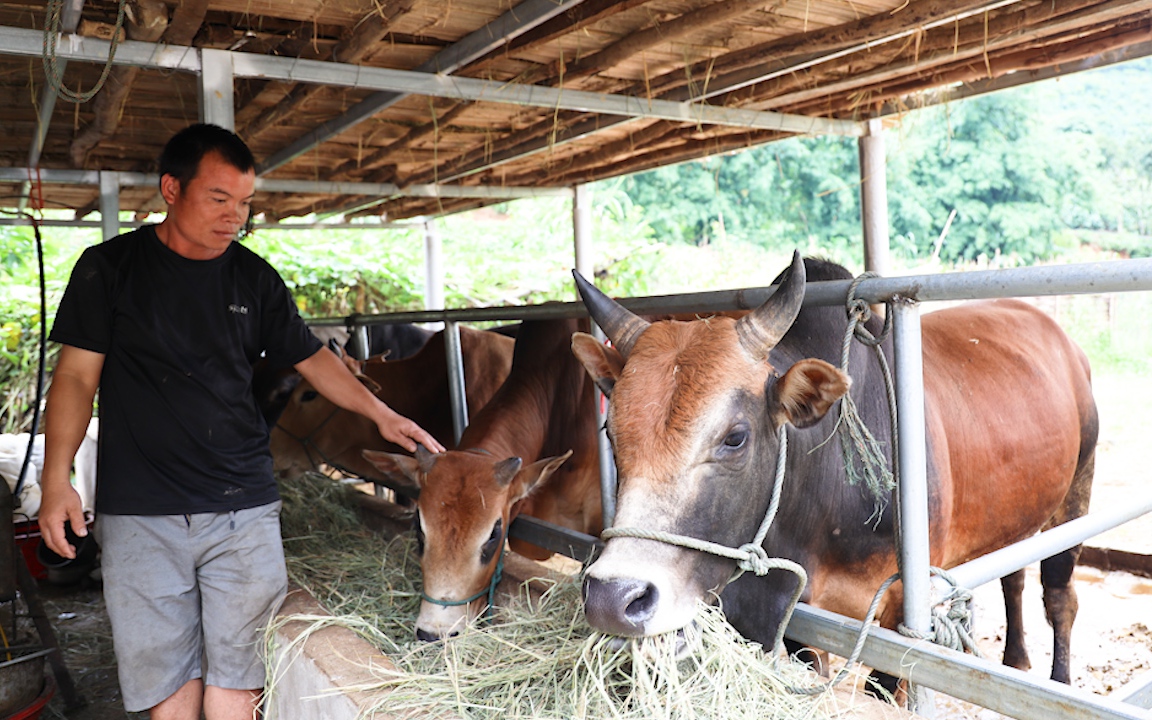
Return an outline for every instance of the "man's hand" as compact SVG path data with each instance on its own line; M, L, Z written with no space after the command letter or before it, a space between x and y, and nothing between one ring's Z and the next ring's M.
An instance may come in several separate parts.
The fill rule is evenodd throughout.
M409 452L415 452L417 443L424 445L430 451L436 453L442 452L446 449L433 437L413 421L397 413L390 408L385 407L385 411L377 421L378 430L383 438L403 448Z
M433 437L412 420L395 412L364 386L332 351L323 348L295 366L296 370L328 399L340 407L360 414L372 420L383 438L413 453L417 443L423 444L430 451L443 453L444 447Z
M79 494L70 485L66 488L58 488L43 487L42 502L38 518L40 531L47 547L61 557L74 560L76 556L76 548L67 541L64 526L69 522L74 533L79 537L85 537L87 533L86 521Z

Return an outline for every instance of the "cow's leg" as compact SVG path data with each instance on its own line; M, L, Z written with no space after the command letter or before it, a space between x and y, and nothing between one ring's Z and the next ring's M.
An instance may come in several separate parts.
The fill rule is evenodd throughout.
M1041 580L1044 590L1043 597L1046 616L1053 630L1053 663L1051 679L1070 685L1070 650L1071 630L1078 608L1078 601L1072 578L1074 569L1082 548L1078 545L1041 561ZM1094 469L1095 425L1089 422L1085 427L1084 449L1075 476L1063 506L1045 529L1070 521L1087 513L1089 506Z
M1049 558L1041 562L1041 579L1044 589L1043 598L1047 619L1053 630L1053 664L1051 678L1059 682L1070 684L1070 643L1072 626L1078 609L1078 600L1072 580L1072 574L1082 546L1077 546Z
M898 677L878 671L873 670L866 685L866 692L871 695L881 700L891 702L902 707L906 699L902 681Z
M1002 578L1001 582L1005 605L1007 627L1003 663L1008 666L1027 671L1031 666L1025 642L1025 631L1024 633L1022 598L1025 581L1025 571L1021 569Z
M807 646L785 637L784 644L787 654L808 665L822 677L829 678L829 660L827 652Z

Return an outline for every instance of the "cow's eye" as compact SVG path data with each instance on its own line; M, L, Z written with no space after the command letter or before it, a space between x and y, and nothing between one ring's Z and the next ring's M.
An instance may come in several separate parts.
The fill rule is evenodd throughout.
M733 430L726 435L722 443L726 449L737 449L743 447L747 441L749 433L747 429L740 428Z
M503 541L502 524L502 520L497 520L488 539L485 542L481 550L481 565L487 565L499 549Z
M417 543L417 551L419 555L423 555L425 547L425 535L422 528L421 519L418 510L414 517L414 527Z
M309 402L317 398L319 394L316 390L308 390L303 392L301 396L301 402Z

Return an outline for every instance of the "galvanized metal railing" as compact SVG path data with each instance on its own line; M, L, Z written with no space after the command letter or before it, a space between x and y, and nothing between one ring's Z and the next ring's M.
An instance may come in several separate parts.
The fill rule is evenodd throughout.
M1152 291L1152 259L865 279L856 286L854 296L872 304L892 301L897 398L901 420L899 436L901 479L899 490L902 516L905 622L914 629L927 629L934 592L928 569L928 504L919 311L922 302L976 299ZM883 629L873 629L860 659L864 664L1022 720L1048 720L1053 717L1147 720L1151 715L1140 707L1152 706L1152 677L1140 679L1125 687L1117 700L1088 693L991 662L907 638ZM1152 496L1107 513L1094 513L950 570L958 584L971 588L999 578L1151 511ZM355 317L356 324L383 322L444 322L446 331L450 385L458 433L467 423L457 325L462 322L586 317L582 303L551 303L547 305L451 310L430 310ZM771 295L773 287L625 299L620 302L635 314L707 312L755 308ZM801 604L789 625L788 637L847 657L861 623ZM803 302L807 305L843 305L852 281L809 282ZM528 530L538 542L547 542L548 535L561 535L554 548L584 557L597 540L571 533L555 533L538 525ZM310 321L316 325L345 325L347 317ZM605 488L604 497L615 497L614 488ZM614 509L605 507L606 519ZM931 706L918 709L930 714Z

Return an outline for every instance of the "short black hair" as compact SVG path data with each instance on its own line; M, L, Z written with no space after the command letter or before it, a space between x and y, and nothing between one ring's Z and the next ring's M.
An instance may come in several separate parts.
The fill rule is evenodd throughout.
M183 189L196 175L201 159L207 154L213 152L218 153L226 162L242 172L247 172L255 169L255 159L247 145L234 133L222 127L211 124L198 123L185 128L172 137L165 146L159 159L159 172L161 179L166 175L170 175L177 179Z

